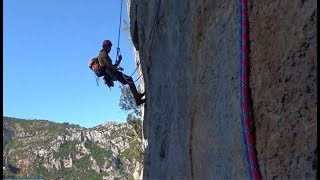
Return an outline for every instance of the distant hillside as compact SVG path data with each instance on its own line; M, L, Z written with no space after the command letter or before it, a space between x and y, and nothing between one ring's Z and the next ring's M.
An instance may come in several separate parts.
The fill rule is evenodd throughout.
M57 179L138 179L142 167L141 134L141 121L138 127L136 123L134 127L126 123L119 123L109 122L105 124L91 128L84 128L77 125L66 123L57 123L44 120L27 120L8 117L3 117L3 178L34 178Z

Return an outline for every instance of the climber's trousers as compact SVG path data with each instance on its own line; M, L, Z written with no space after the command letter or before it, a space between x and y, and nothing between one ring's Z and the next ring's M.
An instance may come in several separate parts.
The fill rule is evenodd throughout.
M135 99L136 100L141 99L141 95L137 90L132 78L132 77L126 75L119 71L114 71L113 76L114 74L114 78L123 84L128 84L133 95Z

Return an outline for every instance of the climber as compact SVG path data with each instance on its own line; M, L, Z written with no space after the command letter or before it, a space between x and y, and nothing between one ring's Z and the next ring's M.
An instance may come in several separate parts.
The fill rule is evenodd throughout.
M99 65L105 68L104 72L103 74L105 83L109 86L108 84L112 84L110 85L113 86L113 81L117 80L123 84L128 84L135 100L136 101L136 105L138 106L144 103L145 101L146 100L141 98L145 95L145 91L144 93L140 93L138 92L134 83L132 77L126 75L121 72L124 69L122 68L112 64L112 61L108 54L111 50L112 44L110 40L105 40L102 45L103 49L101 50L99 55L98 58ZM121 55L119 58L122 59Z

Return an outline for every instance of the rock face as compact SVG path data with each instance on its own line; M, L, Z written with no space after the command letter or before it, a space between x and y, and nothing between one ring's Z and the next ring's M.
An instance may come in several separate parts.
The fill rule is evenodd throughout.
M153 28L154 20L159 0L131 0L129 10L131 35L135 48L139 54L147 101L144 107L144 137L148 145L145 151L143 178L148 179L227 179L247 179L248 175L243 149L240 125L239 57L237 1L206 0L192 1L186 0L160 1L159 23ZM316 104L316 66L316 0L298 1L282 0L284 1L248 1L251 70L250 85L252 96L253 112L259 164L263 178L316 178ZM152 39L152 28L156 33Z
M315 0L307 1L260 1L251 1L249 6L251 49L252 68L250 81L252 89L253 109L256 122L256 131L258 158L262 173L265 178L306 179L315 178L316 174L316 151L317 97L317 55L316 51L317 47L316 41L317 37L316 31L317 11Z
M8 124L4 122L3 125L3 147L5 147L7 145L14 135L13 133L8 126Z

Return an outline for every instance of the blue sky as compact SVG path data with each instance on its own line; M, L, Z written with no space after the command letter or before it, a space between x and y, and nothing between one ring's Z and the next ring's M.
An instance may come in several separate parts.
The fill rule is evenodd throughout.
M103 40L108 39L112 41L113 45L110 56L115 61L118 36L120 9L120 0L42 0L4 0L3 6L3 115L7 116L28 119L41 119L59 122L67 122L86 127L91 127L99 125L108 121L125 122L127 113L119 108L119 100L121 93L119 87L120 83L116 81L114 87L110 90L100 81L100 86L96 85L95 76L86 64L93 57L98 55ZM120 46L123 59L121 65L124 69L124 73L130 75L135 69L131 42L128 39L130 34L122 30L125 24L122 24ZM126 0L123 1L122 19L128 20ZM137 78L135 73L133 79Z

